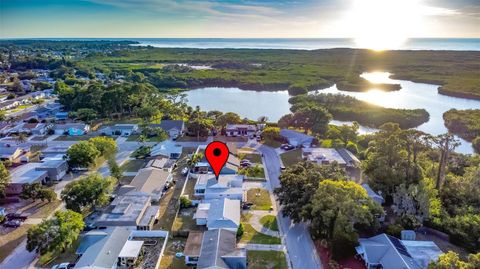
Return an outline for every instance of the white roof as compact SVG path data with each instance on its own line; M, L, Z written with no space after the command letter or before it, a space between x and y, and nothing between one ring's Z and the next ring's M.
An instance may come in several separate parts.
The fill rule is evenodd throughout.
M240 221L240 200L231 200L227 198L222 199L218 199L207 201L210 203L210 207L208 211L207 224L208 229L216 228L238 228Z
M153 147L151 151L151 155L154 156L160 155L169 157L171 153L176 154L181 154L182 152L182 146L175 143L174 141L167 140L163 142L158 144L157 144Z
M142 241L135 241L131 240L133 241L127 241L121 250L118 256L119 257L138 257L144 242Z

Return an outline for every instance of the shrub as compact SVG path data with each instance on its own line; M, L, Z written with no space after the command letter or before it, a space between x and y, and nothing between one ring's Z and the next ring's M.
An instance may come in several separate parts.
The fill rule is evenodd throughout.
M186 196L181 196L180 199L180 208L188 208L192 206L192 203L190 199Z
M391 224L390 226L389 224L386 230L386 233L395 237L399 238L401 235L401 231L405 229L400 225L398 224Z
M242 223L240 223L240 224L237 231L237 238L239 238L243 235L244 231L244 228Z

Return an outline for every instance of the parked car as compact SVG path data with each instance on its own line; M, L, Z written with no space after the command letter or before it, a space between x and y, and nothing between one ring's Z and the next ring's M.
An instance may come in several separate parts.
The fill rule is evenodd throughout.
M188 167L184 167L181 171L181 173L184 177L185 176L188 174L189 168Z
M252 166L252 163L250 162L242 162L244 163L240 163L240 167L244 168Z
M280 148L284 150L291 150L295 148L293 145L289 144L282 144Z
M73 268L74 265L69 263L60 263L62 264L58 264L51 267L51 269L66 269Z
M89 223L91 224L87 224L84 228L83 231L87 232L93 230L97 228L93 223Z
M16 228L20 226L21 226L21 221L17 220L9 220L7 221L2 225L6 227Z
M280 165L280 171L284 171L286 168L284 165Z
M27 215L16 213L9 213L6 215L6 219L9 220L16 220L25 221L28 217Z

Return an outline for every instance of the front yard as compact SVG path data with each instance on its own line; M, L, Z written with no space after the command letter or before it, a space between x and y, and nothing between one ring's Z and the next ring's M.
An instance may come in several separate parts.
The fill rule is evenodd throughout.
M90 135L83 135L73 136L65 135L61 135L54 139L54 141L83 141L88 140L91 138L95 137L96 136Z
M288 151L284 153L283 152L280 156L284 165L287 167L292 166L297 163L302 161L302 154L301 149L293 149L295 150Z
M263 216L260 220L260 222L264 227L273 231L279 231L276 217L273 215L265 215L267 216Z
M272 206L271 199L268 190L259 188L254 188L247 191L247 202L252 203L253 203L252 210L270 210Z
M284 269L288 268L284 252L278 251L259 251L249 250L247 253L248 269Z
M250 224L246 222L242 222L243 228L244 228L244 232L241 238L240 239L240 243L261 244L269 244L276 245L281 244L281 239L277 237L270 236L256 231Z
M121 166L121 170L124 172L136 172L142 168L146 165L146 160L140 159L135 159L133 160L129 160L126 162Z

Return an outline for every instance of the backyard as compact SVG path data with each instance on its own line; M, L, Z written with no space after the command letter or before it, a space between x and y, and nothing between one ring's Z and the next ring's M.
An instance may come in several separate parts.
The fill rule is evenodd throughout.
M287 265L286 258L284 252L278 251L261 251L249 250L247 253L248 269L284 269L288 268Z

